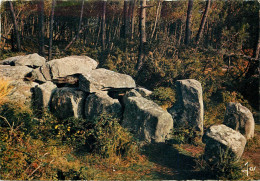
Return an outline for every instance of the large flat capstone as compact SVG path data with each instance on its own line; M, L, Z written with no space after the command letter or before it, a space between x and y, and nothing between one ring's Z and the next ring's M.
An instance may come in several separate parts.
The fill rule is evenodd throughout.
M23 80L25 76L31 72L32 70L32 69L26 66L16 66L4 65L0 65L0 76L6 79L11 80Z
M88 73L83 74L79 76L79 86L81 90L92 93L94 92L98 92L104 89L105 88L134 88L136 85L134 80L131 76L124 74L119 73L101 68L102 69L97 69L93 70Z
M32 54L26 55L21 56L11 57L4 60L3 59L3 63L4 65L21 66L26 66L34 68L42 66L46 63L46 59L45 58L40 56L36 53Z
M36 81L44 82L47 80L57 79L71 75L78 74L87 73L92 70L96 68L98 64L96 61L87 56L68 56L70 57L66 57L59 59L55 59L48 62L44 65L38 69L34 70L32 73L32 79Z

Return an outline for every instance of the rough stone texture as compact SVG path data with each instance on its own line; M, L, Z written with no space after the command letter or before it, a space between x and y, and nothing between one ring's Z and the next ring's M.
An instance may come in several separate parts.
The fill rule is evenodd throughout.
M117 99L113 99L107 95L107 92L100 92L102 91L91 94L87 97L85 105L85 114L86 118L91 120L99 116L103 114L101 113L113 113L114 115L119 117L121 115L122 111L122 107L118 100Z
M222 124L220 125L215 125L210 127L205 133L203 137L203 142L206 144L205 149L205 156L206 160L213 160L211 161L217 160L219 156L221 153L220 152L224 153L228 148L232 157L239 159L242 155L246 144L246 138L240 133Z
M79 86L81 90L92 93L94 92L98 92L104 88L132 88L136 86L135 82L131 76L104 69L95 69L97 70L93 70L86 74L80 75L79 78Z
M14 62L18 60L23 57L23 55L21 56L9 57L9 58L2 60L2 64L5 65L10 65L14 66L16 64Z
M128 100L127 101L128 97L142 97L142 95L137 91L133 89L133 90L127 92L123 97L122 102L124 106Z
M46 59L45 58L40 56L36 53L32 54L31 54L23 56L14 62L15 66L26 66L34 68L42 66L46 63Z
M153 92L149 90L142 87L137 87L139 88L134 89L144 97L147 97L151 95L152 93Z
M55 59L48 62L44 65L37 69L33 70L30 79L37 82L44 82L49 81L53 79L57 80L71 75L78 74L87 73L93 69L97 67L98 63L94 60L86 56L68 56L70 57L66 57L59 59Z
M40 73L44 76L44 78L48 81L52 80L52 74L51 69L49 63L46 64L39 68L41 69L39 69Z
M177 83L177 101L175 105L171 108L170 107L169 112L172 116L174 121L175 120L176 121L176 125L180 127L191 127L200 132L201 136L203 133L203 119L204 111L203 104L202 89L201 84L197 80L191 79L187 79L185 80L178 80Z
M86 97L86 93L80 91L76 88L62 87L64 88L60 88L56 89L52 96L51 101L50 108L51 106L51 112L57 117L61 119L65 119L70 117L83 118L84 110L84 102Z
M73 85L77 86L78 84L79 79L77 75L70 75L68 76L56 79L53 79L52 82L56 84L65 85L65 84L68 85Z
M49 81L45 83L40 85L35 86L32 90L33 94L32 99L33 107L38 111L42 111L49 108L51 97L54 92L56 89L57 88L56 85Z
M239 103L232 103L232 102L227 104L225 116L223 124L235 130L240 132L242 134L248 139L253 138L254 136L255 123L254 120L253 116L249 109L243 106Z
M32 69L26 66L14 66L4 65L0 65L0 76L6 79L11 80L23 80L25 76L31 72L32 70Z
M155 103L142 97L133 96L125 98L125 108L123 117L122 126L126 128L136 136L140 141L153 142L159 143L160 142L165 142L165 138L170 132L173 127L173 120L170 114L162 109L162 108Z
M11 80L10 85L14 87L13 88L12 92L9 95L9 99L15 101L16 101L23 104L30 104L31 102L32 94L31 89L37 85L38 85L37 83L33 82L18 80L14 81L12 81Z
M31 54L22 56L11 57L7 59L6 58L3 62L4 65L23 66L26 66L34 68L42 66L45 64L46 60L45 58L40 56L36 53L33 53L35 54Z
M104 91L108 91L108 94L111 98L116 99L122 99L122 98L125 94L131 90L133 90L133 88L105 88L101 90Z
M47 63L49 66L52 77L52 79L56 79L60 77L65 77L69 75L77 74L86 73L97 67L98 63L94 60L89 57L85 56L71 56L63 58L59 59L56 59L52 60Z
M142 97L142 95L137 91L133 89L133 90L128 91L125 95L124 97L126 98L129 97Z
M6 79L4 80L8 80L11 86L13 86L13 89L9 96L9 99L15 101L17 101L24 104L31 101L31 97L32 95L30 89L36 85L36 83L25 81L24 80L25 75L26 75L32 71L32 69L26 66L18 66L20 67L5 65L0 65L0 77Z
M33 70L29 76L28 74L28 79L33 80L31 81L39 82L43 83L47 81L44 75L41 71L42 67L40 67L38 68Z

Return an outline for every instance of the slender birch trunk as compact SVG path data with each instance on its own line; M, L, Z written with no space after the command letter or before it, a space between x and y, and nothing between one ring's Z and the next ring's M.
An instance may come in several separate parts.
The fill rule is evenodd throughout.
M56 0L52 0L52 7L50 20L50 24L49 37L49 50L48 55L49 53L48 60L49 61L50 61L52 57L52 52L53 36L53 28L54 16L55 6Z

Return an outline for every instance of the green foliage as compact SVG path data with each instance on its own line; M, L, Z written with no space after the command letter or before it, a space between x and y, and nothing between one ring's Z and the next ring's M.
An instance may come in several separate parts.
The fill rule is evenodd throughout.
M101 155L105 157L110 157L117 156L124 157L135 156L138 152L137 148L137 144L132 137L129 132L122 127L118 122L118 120L109 115L104 114L102 116L90 121L88 120L72 118L65 120L61 123L54 126L54 128L56 131L57 137L60 137L63 141L76 148L76 149L80 149L84 147L84 149Z
M91 141L94 140L92 149L97 153L98 153L106 157L115 156L113 155L128 156L134 156L137 150L136 144L133 139L131 135L123 128L121 126L116 119L108 115L104 115L99 118L93 122L90 122L89 126L93 129L89 129L86 133L86 143L92 148Z
M201 136L197 133L199 132L191 128L179 127L175 127L171 133L169 137L168 143L177 144L191 144L196 145L200 143L201 142L200 140Z
M111 70L116 71L133 76L134 78L136 73L135 68L137 58L137 54L135 53L131 53L127 51L124 51L118 47L117 47L110 51L105 63L104 67L105 67Z
M31 124L32 120L32 112L29 108L23 107L22 107L19 105L14 104L10 102L3 104L0 108L0 115L8 120L10 125L14 128L22 126L21 130L27 134L32 130L33 125ZM4 127L8 127L8 125L6 122L2 121L0 122L0 126Z
M158 87L160 88L155 88L153 92L149 97L155 102L159 105L164 107L165 108L171 107L175 102L176 100L175 96L175 91L172 89L168 87Z
M235 158L232 152L231 153L229 149L222 149L218 148L220 149L219 156L214 161L206 160L203 158L203 154L197 161L197 167L201 170L206 172L212 175L215 179L228 180L238 180L243 178L242 167L243 164Z
M14 104L5 104L0 107L0 168L0 179L9 180L17 179L22 180L29 180L33 179L42 180L71 179L75 180L82 179L95 179L122 178L111 175L111 170L115 168L121 172L126 173L125 178L134 178L132 179L142 178L144 173L138 173L140 169L150 169L149 162L138 154L137 144L129 133L119 125L118 121L109 115L104 115L97 119L92 121L72 118L61 122L48 113L44 113L40 119L36 118L28 108L25 109ZM131 177L129 171L136 173ZM86 145L90 148L87 153Z
M151 56L147 57L147 59L139 73L136 77L138 83L150 89L154 89L154 87L171 87L174 83L179 75L178 75L180 68L180 61L173 59L168 59L153 55L151 53Z
M81 42L77 42L70 47L66 52L67 55L65 56L70 55L85 55L90 57L94 59L95 60L97 60L98 55L98 51L92 48L93 47L88 47L82 46ZM56 48L58 48L57 46Z
M10 50L1 50L0 48L0 60L3 60L7 58L17 56L26 54L23 52L14 52Z
M220 124L223 122L226 109L226 104L230 102L235 102L240 103L244 106L245 106L254 113L253 109L248 102L241 94L241 93L235 91L231 92L226 90L217 90L214 94L209 97L209 101L211 102L206 102L206 111L204 117L204 125L206 128L214 124Z

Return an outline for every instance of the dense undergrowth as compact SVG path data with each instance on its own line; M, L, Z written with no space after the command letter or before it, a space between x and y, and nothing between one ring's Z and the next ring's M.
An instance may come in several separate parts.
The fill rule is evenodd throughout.
M148 179L145 174L152 169L152 163L148 162L139 152L137 141L125 129L121 127L117 120L110 115L104 115L94 120L87 120L71 118L66 120L60 121L51 114L46 112L38 118L29 107L13 102L8 99L8 93L13 89L9 85L8 81L2 80L0 83L0 93L1 97L0 112L0 168L0 178L7 180L23 180L38 179L42 180L65 179L124 179L128 178L133 179Z
M142 179L146 178L142 169L149 172L153 165L143 158L139 153L137 143L129 133L121 127L115 119L110 116L105 115L92 121L71 118L62 122L59 121L50 114L46 113L40 119L35 117L29 108L19 107L9 102L2 104L0 110L1 120L0 133L1 131L0 148L1 150L0 155L1 179L10 180L17 180L38 179L42 180L65 179L124 179L128 178L133 179Z

